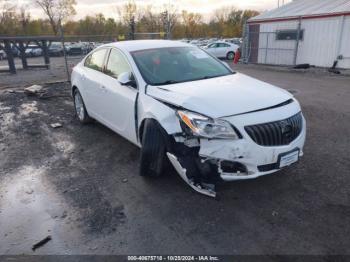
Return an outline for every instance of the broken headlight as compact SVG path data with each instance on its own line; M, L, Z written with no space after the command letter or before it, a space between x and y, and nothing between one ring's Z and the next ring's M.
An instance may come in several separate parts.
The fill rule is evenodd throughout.
M187 127L191 130L192 134L198 136L208 138L236 139L239 138L232 125L228 122L224 120L218 119L212 119L202 115L195 113L187 111L182 111L177 111L178 115L182 122Z

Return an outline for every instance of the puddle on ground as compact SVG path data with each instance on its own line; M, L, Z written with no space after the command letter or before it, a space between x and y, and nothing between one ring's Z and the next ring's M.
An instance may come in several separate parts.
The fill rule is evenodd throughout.
M15 174L8 176L1 181L0 190L0 254L17 254L21 253L28 254L38 254L42 253L49 254L74 254L74 241L78 241L80 234L73 223L75 219L75 214L69 210L62 197L53 190L48 183L44 181L45 172L47 172L45 167L37 168L30 166L25 166ZM34 244L48 236L50 234L53 239L34 253L31 249Z

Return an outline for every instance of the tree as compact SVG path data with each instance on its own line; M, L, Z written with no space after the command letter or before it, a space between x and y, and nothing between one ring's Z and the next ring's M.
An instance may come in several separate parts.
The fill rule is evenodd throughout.
M5 34L10 35L10 34L14 35L20 33L19 30L19 23L17 13L16 6L12 1L4 0L0 0L0 34Z
M200 25L202 22L202 15L198 13L193 13L183 10L182 13L182 21L184 25L185 29L185 34L187 38L192 38L200 36L199 31L200 33L199 27L200 29Z
M76 2L76 0L34 0L37 5L39 5L47 16L49 20L50 24L55 35L57 35L59 31L61 23L68 21L68 19L72 16L76 14L75 8Z
M136 27L136 23L139 19L140 14L139 14L137 6L134 1L130 0L128 2L121 6L118 6L117 9L119 15L123 23L127 25L129 27L129 31L131 38L134 38L135 29Z
M165 31L169 34L167 38L171 38L172 32L178 21L178 16L177 7L174 5L169 3L167 6L166 3L163 7L162 17L162 22L164 30Z

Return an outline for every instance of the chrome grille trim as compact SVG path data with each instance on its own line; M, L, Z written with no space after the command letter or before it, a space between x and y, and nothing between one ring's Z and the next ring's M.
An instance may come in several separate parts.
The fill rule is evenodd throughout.
M252 139L255 142L259 145L264 146L275 146L288 145L299 136L302 130L303 124L302 113L300 112L295 115L289 118L283 120L266 123L259 124L255 125L245 126L245 130Z

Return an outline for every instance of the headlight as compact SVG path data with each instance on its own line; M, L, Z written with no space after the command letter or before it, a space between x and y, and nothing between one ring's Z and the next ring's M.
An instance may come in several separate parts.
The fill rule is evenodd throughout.
M237 139L239 138L237 134L234 129L229 122L219 119L212 119L192 112L186 111L181 111L177 111L179 117L184 124L191 130L194 135L207 138L214 138L233 139Z

